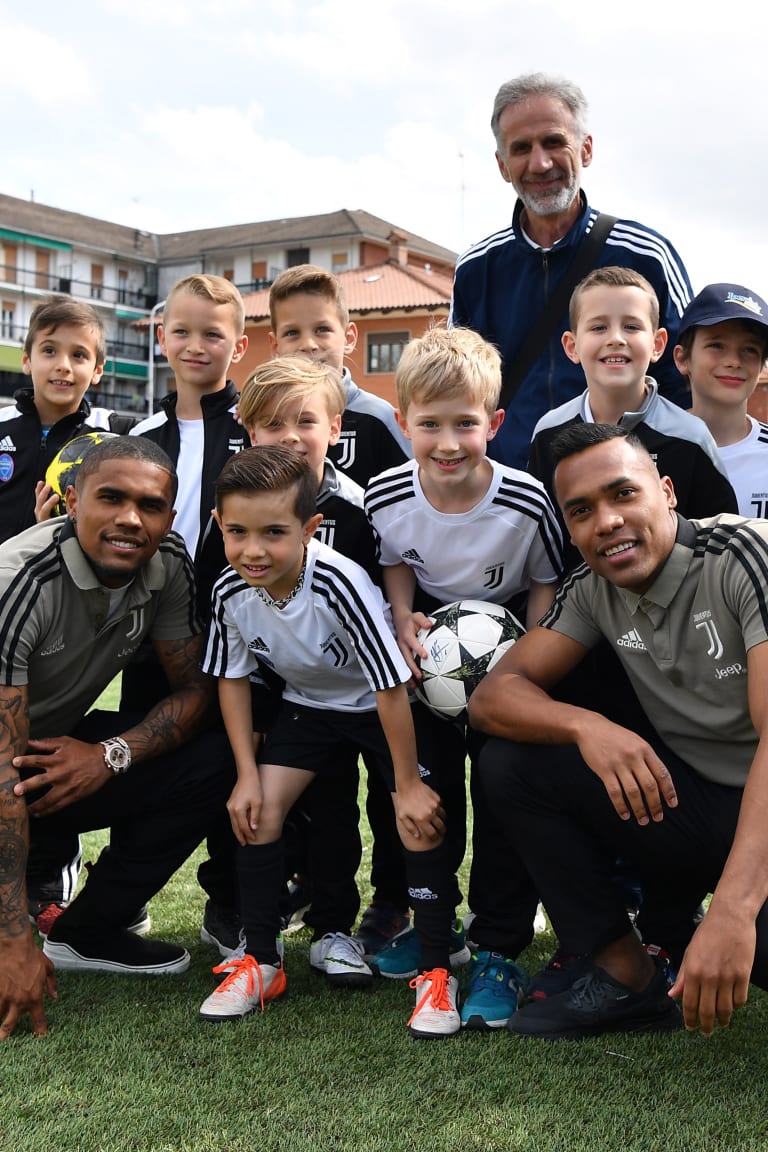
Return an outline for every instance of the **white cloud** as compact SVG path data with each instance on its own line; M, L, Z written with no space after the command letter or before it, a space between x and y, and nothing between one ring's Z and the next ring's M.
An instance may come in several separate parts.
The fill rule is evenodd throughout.
M18 115L23 116L21 101L29 101L50 109L57 109L67 105L82 104L92 93L89 62L79 46L59 40L48 32L20 23L6 24L4 15L0 11L0 35L2 40L3 64L0 73L0 92L8 102L12 100Z

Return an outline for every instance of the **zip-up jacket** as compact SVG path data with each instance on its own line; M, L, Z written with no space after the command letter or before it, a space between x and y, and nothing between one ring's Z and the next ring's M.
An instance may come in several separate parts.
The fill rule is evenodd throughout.
M34 524L35 484L44 479L47 468L62 447L77 436L98 429L126 435L135 423L135 418L120 415L112 410L91 406L84 397L77 411L60 419L44 435L42 422L34 400L33 387L23 387L14 394L15 404L0 409L0 543Z
M200 534L193 559L198 587L198 608L205 622L210 619L212 586L219 573L226 564L221 533L211 515L215 497L215 483L226 461L234 454L250 446L250 438L245 428L237 422L234 412L240 395L233 381L228 381L224 390L200 397L204 427L204 444L200 483L197 491L179 491L175 507L193 500L198 507L200 519ZM144 436L152 440L166 451L175 465L179 461L180 435L176 411L177 393L171 392L161 402L157 412L141 422L131 431L131 435Z
M639 411L624 413L618 423L638 437L655 461L660 475L671 477L677 499L677 511L686 518L702 518L738 511L737 499L714 440L705 422L659 396L654 378L646 377L646 397ZM564 522L554 491L552 443L563 430L575 424L591 422L587 407L588 389L582 395L544 416L536 426L532 442L528 470L546 486L557 512L565 542L569 541L569 531ZM571 543L565 543L566 572L582 563L582 557Z
M457 262L449 324L473 328L500 350L505 380L530 329L544 309L573 258L577 247L600 214L589 206L582 191L583 211L568 233L549 251L532 245L525 236L521 224L522 202L517 200L511 225L470 248ZM594 267L620 265L637 270L653 285L660 302L660 324L670 332L666 352L654 367L663 394L682 406L691 400L672 358L681 316L692 294L687 272L673 246L662 235L634 221L617 220L596 258ZM547 344L508 407L504 423L488 447L489 455L513 467L524 468L533 431L538 420L548 411L579 395L584 389L583 369L569 360L561 346L561 335L569 326L567 309L554 327Z

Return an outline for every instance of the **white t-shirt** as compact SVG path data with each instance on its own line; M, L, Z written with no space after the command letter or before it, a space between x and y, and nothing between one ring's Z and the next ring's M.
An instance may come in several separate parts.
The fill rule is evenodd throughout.
M204 452L204 422L202 418L196 420L178 420L180 443L177 465L179 495L176 502L176 515L173 527L183 538L190 556L195 556L200 530L200 502L201 464Z
M759 422L749 415L750 431L746 437L736 443L719 447L719 452L732 486L737 496L740 515L747 517L768 518L768 425Z
M410 462L374 477L366 490L365 509L376 535L382 566L405 563L414 568L418 585L441 604L469 598L504 604L522 592L527 592L531 582L552 583L559 579L562 568L562 541L556 517L543 484L528 474L490 460L494 471L488 491L472 509L461 513L441 513L427 499L419 482L417 462Z
M228 566L214 585L212 618L203 670L216 677L236 678L252 674L260 660L286 681L283 698L317 708L355 712L376 709L375 692L407 683L412 676L397 646L388 607L381 593L360 566L315 539L309 541L303 588L283 609L265 601Z

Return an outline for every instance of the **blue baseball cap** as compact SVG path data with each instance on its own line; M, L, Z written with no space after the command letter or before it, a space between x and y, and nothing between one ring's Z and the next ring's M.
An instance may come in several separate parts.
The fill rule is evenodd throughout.
M740 285L724 283L709 284L689 303L682 316L679 332L680 337L688 329L699 326L711 326L725 321L734 320L750 321L768 330L768 306L762 298Z

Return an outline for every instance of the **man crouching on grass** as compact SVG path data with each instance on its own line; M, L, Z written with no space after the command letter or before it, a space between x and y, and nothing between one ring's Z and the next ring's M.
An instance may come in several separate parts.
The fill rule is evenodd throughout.
M552 1039L684 1027L709 1035L747 1001L749 981L768 989L768 521L725 515L689 522L676 514L674 489L639 442L615 425L585 424L568 429L555 442L555 487L568 530L586 563L568 578L542 623L522 638L476 690L470 704L471 724L496 737L486 743L480 769L490 798L533 878L564 950L583 957L569 989L518 1010L507 1025L514 1034ZM645 732L631 732L590 711L558 702L547 694L604 635L616 649L649 722ZM634 866L645 894L637 925L646 943L665 947L679 971L672 987L630 926L622 896L611 879L618 856ZM692 934L693 913L707 892L714 892L707 915ZM682 997L682 1016L673 998Z
M231 787L231 760L223 733L200 733L210 713L213 683L200 672L201 639L196 618L192 567L180 537L170 533L177 480L173 466L164 451L146 439L117 437L92 448L77 471L76 488L67 490L67 516L40 523L0 546L0 1040L8 1037L26 1012L37 1035L47 1031L42 994L55 995L54 968L160 975L186 971L190 958L184 947L143 938L127 930L142 905L164 885L204 836L212 809L224 803ZM36 841L110 826L112 843L93 867L84 890L53 924L41 954L35 946L28 918L25 870ZM86 712L147 636L153 642L172 690L143 717L117 712Z

